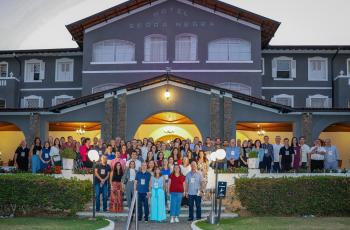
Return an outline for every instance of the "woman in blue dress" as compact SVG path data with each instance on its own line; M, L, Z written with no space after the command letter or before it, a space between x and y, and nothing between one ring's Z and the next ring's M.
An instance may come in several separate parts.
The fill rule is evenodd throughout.
M47 140L44 144L44 147L42 149L41 155L39 155L40 159L40 163L41 169L45 169L49 166L51 161L50 152L50 144Z
M151 220L154 221L160 222L166 220L166 216L165 197L165 180L161 173L161 169L159 167L155 167L154 174L155 175L151 177L150 185L151 197Z
M30 153L31 159L32 173L37 173L40 169L40 157L42 149L41 142L40 138L36 137L34 140L34 144L31 146Z

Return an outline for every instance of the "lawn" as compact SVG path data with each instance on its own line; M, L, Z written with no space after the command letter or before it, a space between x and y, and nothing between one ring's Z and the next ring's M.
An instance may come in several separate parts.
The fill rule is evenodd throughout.
M42 230L46 229L55 230L95 230L104 227L108 225L108 221L102 219L98 219L95 221L85 219L69 218L59 218L53 217L41 218L21 217L19 218L0 219L0 229L23 230L31 229L32 230Z
M290 217L238 217L240 218L226 219L221 220L219 225L210 225L205 221L197 223L197 226L205 230L285 230L283 229L290 230L330 230L328 229L337 230L350 230L350 217L316 217L312 218Z

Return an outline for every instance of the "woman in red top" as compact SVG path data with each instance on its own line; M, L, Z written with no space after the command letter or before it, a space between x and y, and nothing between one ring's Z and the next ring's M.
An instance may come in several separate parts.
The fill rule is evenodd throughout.
M83 163L83 166L87 168L91 168L92 167L92 163L88 157L88 152L90 149L90 142L91 144L90 138L86 138L84 141L84 144L80 147L80 151L81 159Z
M168 190L170 194L170 202L171 200L170 209L170 213L171 219L170 223L179 222L179 218L182 198L185 194L185 178L186 177L181 174L180 166L176 163L174 166L174 171L171 175L169 179L168 186Z

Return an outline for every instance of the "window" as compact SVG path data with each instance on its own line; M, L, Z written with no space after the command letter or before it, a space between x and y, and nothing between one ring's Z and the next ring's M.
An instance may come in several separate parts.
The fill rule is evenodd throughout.
M272 77L276 80L291 80L294 78L296 78L296 61L291 58L287 57L280 57L272 59Z
M0 110L2 108L6 108L6 100L2 98L0 98Z
M96 93L100 92L114 88L116 88L124 85L125 84L117 83L106 83L108 84L104 84L96 86L92 88L92 93Z
M43 108L43 104L44 102L43 98L39 96L32 95L30 96L24 97L21 101L21 108Z
M111 39L113 40L106 40L98 42L93 44L92 64L97 64L101 63L106 64L132 64L136 63L135 58L135 44L129 41L120 40L116 39Z
M144 56L144 63L150 62L153 63L167 63L167 41L166 36L158 34L155 34L145 37Z
M306 100L306 107L317 108L328 108L332 107L332 99L327 96L322 95L318 94L317 95L313 95L308 97Z
M208 62L242 62L247 61L251 62L251 46L250 42L242 39L230 38L223 38L225 39L221 39L213 41L209 43L208 52Z
M271 98L271 101L276 103L292 107L294 107L294 97L293 95L281 94L280 95L276 95Z
M251 87L247 85L241 83L227 82L223 82L225 83L220 83L215 86L222 88L238 92L243 94L250 95L251 95Z
M350 73L350 58L348 58L346 64L347 62L347 74L349 77Z
M63 58L61 59L57 59L56 62L56 70L55 81L60 82L72 82L73 80L74 59Z
M265 75L265 69L264 58L261 58L261 65L262 75Z
M52 100L52 106L53 106L69 101L74 99L74 97L66 95L61 95L59 96L55 96Z
M328 64L327 58L315 57L313 58L309 58L308 61L308 80L311 81L327 81L328 79L328 73L327 62Z
M8 76L8 63L6 62L0 62L0 77L7 78Z
M45 71L45 64L43 61L35 59L30 59L32 60L26 60L25 63L25 73L24 82L40 82L44 79Z
M176 36L176 42L175 47L176 45L175 52L175 62L182 62L180 61L189 62L193 61L191 62L197 61L197 36L192 34L183 34Z

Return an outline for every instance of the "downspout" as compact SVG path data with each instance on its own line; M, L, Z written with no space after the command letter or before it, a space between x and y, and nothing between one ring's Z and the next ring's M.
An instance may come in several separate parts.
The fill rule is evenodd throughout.
M22 67L21 62L16 55L16 53L13 53L13 55L16 61L18 62L19 66L19 77L18 78L20 79L22 72Z
M335 108L335 92L334 88L335 86L334 77L335 79L334 74L334 62L335 58L338 54L340 49L340 47L338 47L337 50L333 56L332 55L331 62L331 72L332 80L331 78L332 84L332 108Z

